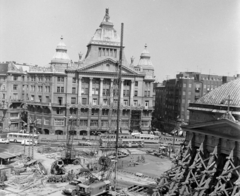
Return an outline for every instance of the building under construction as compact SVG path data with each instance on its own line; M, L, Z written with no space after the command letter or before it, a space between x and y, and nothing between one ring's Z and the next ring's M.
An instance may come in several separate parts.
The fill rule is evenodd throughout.
M166 171L164 175L160 177L155 194L176 196L185 195L204 196L208 195L213 196L235 196L239 195L240 175L239 176L240 166L240 96L240 77L215 89L198 100L194 103L191 103L189 107L190 115L189 125L182 127L186 132L186 145L182 149L178 157L176 157L176 166L170 170Z

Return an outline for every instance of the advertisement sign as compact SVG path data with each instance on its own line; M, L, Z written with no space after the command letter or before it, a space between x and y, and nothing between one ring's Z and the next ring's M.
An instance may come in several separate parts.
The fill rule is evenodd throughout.
M179 145L183 143L184 143L185 139L184 137L176 137L175 135L175 138L173 136L167 136L161 135L160 138L160 142L162 143L169 144L173 144L173 142L175 145ZM175 142L172 141L175 139L175 141Z

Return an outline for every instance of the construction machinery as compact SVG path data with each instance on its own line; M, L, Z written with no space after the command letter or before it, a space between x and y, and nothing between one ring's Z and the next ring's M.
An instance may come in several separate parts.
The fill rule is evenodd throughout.
M67 129L67 135L65 148L62 152L61 154L61 158L58 160L57 160L54 162L53 163L50 170L50 173L56 175L60 175L65 174L66 171L64 166L68 164L70 164L79 165L81 160L79 159L81 158L77 158L77 154L76 150L73 149L73 139L74 135L71 133L73 132L72 130L68 131ZM72 122L74 121L71 121L71 127L69 128L72 128Z

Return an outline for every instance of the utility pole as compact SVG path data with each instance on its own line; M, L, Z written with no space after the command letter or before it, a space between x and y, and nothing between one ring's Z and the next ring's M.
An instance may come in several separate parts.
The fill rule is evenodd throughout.
M27 126L27 133L30 134L30 117L28 112L27 119L28 119ZM28 157L31 157L30 150L30 144L29 146ZM26 143L27 143L27 142L26 141ZM25 143L25 145L26 145L26 144Z
M119 69L118 86L118 99L117 116L117 122L116 139L116 163L115 168L114 187L116 192L117 186L116 188L117 182L117 170L118 154L118 142L119 132L120 124L119 126L120 116L120 110L121 94L121 90L122 74L122 61L123 45L123 35L124 25L125 24L121 23L121 39L120 48L119 65Z

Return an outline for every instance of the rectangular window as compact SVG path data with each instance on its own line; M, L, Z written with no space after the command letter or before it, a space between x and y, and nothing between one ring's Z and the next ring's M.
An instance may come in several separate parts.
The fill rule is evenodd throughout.
M82 88L81 90L81 94L88 94L88 88Z
M70 109L70 114L77 114L77 109L73 108Z
M87 105L87 98L82 98L82 103L83 105Z
M71 97L71 104L76 104L76 97Z
M93 105L97 105L97 98L93 98Z
M82 126L87 127L88 125L88 120L80 120L80 126Z
M64 126L64 119L55 119L54 121L54 125L57 126Z
M74 78L76 77L72 78L72 83L76 83L76 78Z
M61 105L62 105L62 97L58 97L58 104Z
M57 77L57 81L60 82L64 82L64 77Z
M90 126L93 127L98 127L98 120L91 120L90 122Z
M118 95L118 89L113 89L113 95L116 96Z
M138 81L135 81L135 85L137 88L138 84Z
M101 126L104 127L109 127L109 121L107 120L102 120L101 122Z
M60 87L57 87L57 92L60 93Z
M124 105L127 106L128 106L128 100L124 100Z
M45 86L45 92L50 92L50 86Z
M148 91L147 94L148 97L150 97L150 91Z
M72 87L72 94L76 94L76 87Z
M94 95L98 95L99 93L99 88L92 88L92 92Z
M134 106L138 106L138 100L134 100Z
M46 102L49 103L50 101L49 96L46 96Z
M13 79L15 81L19 80L18 79L18 76L14 76Z
M113 101L114 106L117 106L118 102L117 98L116 100L115 98Z
M34 101L35 97L34 95L31 95L31 101Z
M17 90L18 86L19 85L14 84L13 86L13 90Z
M42 102L42 96L38 96L39 98L39 102Z
M46 76L46 81L49 82L50 81L50 77L48 76Z
M2 99L5 99L5 94L2 94Z
M148 107L149 105L149 101L145 101L145 107Z
M42 119L37 119L37 124L42 124Z
M42 86L38 86L38 88L39 92L43 92L43 87Z
M44 119L44 125L50 125L50 120L46 119Z
M63 112L64 111L60 108L57 108L56 110L56 114L62 114Z
M109 110L107 110L103 109L102 112L103 117L104 116L108 116L109 112Z
M64 87L61 87L61 93L64 93Z
M144 91L144 96L147 97L148 91Z
M134 92L134 96L138 96L138 91L135 90Z
M10 118L13 119L18 119L19 118L19 114L17 113L10 113Z
M108 105L108 100L107 99L103 99L103 105Z

